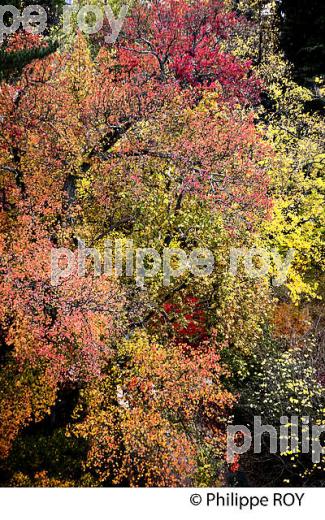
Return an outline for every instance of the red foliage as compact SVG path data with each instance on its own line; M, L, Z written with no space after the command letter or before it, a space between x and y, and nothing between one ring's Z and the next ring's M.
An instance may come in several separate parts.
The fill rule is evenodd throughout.
M239 462L240 460L240 456L236 454L234 456L234 462L230 465L229 470L231 473L235 473L239 470L240 466Z
M48 45L41 35L29 33L24 31L17 31L8 37L5 44L5 51L8 53L31 49L41 47L48 47Z
M163 307L166 312L171 318L173 322L173 326L176 336L177 341L181 343L186 342L193 346L199 345L207 339L206 316L204 310L202 309L198 298L188 296L185 300L185 302L182 309L178 304L169 303L165 303ZM180 317L179 321L177 318L178 314Z
M123 37L119 41L120 56L129 56L129 65L133 67L141 66L143 70L149 68L144 65L150 63L153 74L164 81L174 78L183 85L199 86L212 89L221 84L224 97L229 100L236 98L239 102L257 101L260 84L251 74L250 68L251 62L242 62L232 55L222 50L221 43L231 37L232 31L241 21L233 12L226 12L224 8L224 2L217 0L196 0L189 2L182 0L168 0L164 2L156 0L147 4L138 4L132 12L125 25Z

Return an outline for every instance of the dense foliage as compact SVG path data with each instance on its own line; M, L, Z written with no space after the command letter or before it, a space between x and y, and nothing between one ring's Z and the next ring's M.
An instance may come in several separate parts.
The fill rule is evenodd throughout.
M283 452L272 458L248 452L231 465L226 460L227 424L252 424L255 415L277 427L281 415L307 415L319 425L324 421L325 362L323 296L324 157L324 123L319 109L313 110L314 90L296 83L294 70L282 50L278 2L209 0L133 2L116 44L106 45L103 31L86 37L73 24L70 35L60 33L59 23L44 37L18 32L8 38L3 51L10 63L0 87L0 478L6 486L209 486L236 483L243 473L252 485L322 484L325 465L311 461L311 454ZM63 247L75 252L81 241L96 250L103 261L107 241L120 244L122 257L129 248L152 248L161 256L178 248L188 255L196 248L207 248L214 257L214 270L204 278L185 269L166 284L162 272L155 272L141 284L123 271L97 276L91 259L84 277L76 268L54 285L51 276L53 250ZM276 250L282 259L291 248L296 252L284 284L273 284L274 266L260 278L254 278L240 265L235 276L229 269L229 250L254 247ZM318 70L312 80L321 96L323 78Z

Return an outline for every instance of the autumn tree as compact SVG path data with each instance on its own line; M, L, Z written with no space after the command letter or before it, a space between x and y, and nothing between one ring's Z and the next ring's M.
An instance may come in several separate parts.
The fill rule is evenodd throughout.
M171 301L185 302L192 294L208 312L220 282L226 291L226 263L219 250L217 274L203 286L186 273L182 280L175 280L166 289L157 276L141 291L132 280L72 275L54 288L50 281L50 258L53 247L75 248L77 236L100 248L105 238L133 239L136 247L155 246L159 252L179 244L188 251L197 244L225 250L231 233L240 241L269 213L266 171L260 164L265 150L246 106L257 97L258 83L249 78L249 65L215 47L215 37L227 38L227 27L236 24L235 17L223 12L219 1L197 14L198 5L175 3L135 7L116 50L102 49L94 60L85 39L79 34L72 52L54 54L27 67L17 85L2 84L1 145L2 242L1 331L3 346L1 412L3 430L1 448L3 457L20 458L18 446L25 446L22 428L46 421L58 407L58 398L67 404L72 391L77 391L76 428L67 428L77 443L80 435L91 447L87 465L93 466L108 427L112 441L101 455L98 481L136 485L185 484L191 482L215 482L222 477L224 465L224 429L233 399L220 383L220 352L227 342L225 313L219 321L218 334L214 333L214 310L207 313L205 340L193 353L176 338L180 331L170 327L164 304ZM171 403L181 403L187 393L192 393L186 382L195 367L198 396L192 395L188 410L167 411ZM92 415L109 398L107 414L92 433ZM132 336L138 328L147 329L148 339L122 343L127 330ZM154 455L162 452L166 465L155 469ZM131 409L127 412L119 395L120 384ZM121 360L121 347L139 345ZM127 462L136 456L142 469L140 473ZM35 482L47 482L45 474L34 473ZM189 448L181 459L175 454L185 445ZM157 330L157 318L165 313L166 320ZM154 33L148 30L154 20L160 20ZM87 408L86 416L78 418L78 408ZM177 378L184 378L184 388L174 385ZM12 482L24 482L24 476L16 474ZM134 419L147 416L147 420L135 426ZM131 448L138 427L139 444ZM143 373L143 382L135 383L139 371ZM163 33L166 48L157 43ZM183 63L176 58L183 47ZM159 359L166 359L157 374ZM263 286L255 286L264 299ZM251 330L247 330L247 341L251 341ZM208 460L215 445L216 455ZM173 468L163 476L168 464ZM135 31L142 31L139 42ZM18 399L12 389L19 388ZM155 358L149 363L151 349ZM148 388L147 402L142 400ZM162 392L157 402L155 392ZM243 291L238 283L235 291Z
M299 253L286 286L297 298L318 288L304 277L317 261L321 243L317 227L320 220L318 149L309 120L306 142L283 136L298 132L303 121L300 104L294 105L292 92L305 96L289 82L281 96L269 72L276 73L273 57L257 62L249 52L254 38L253 25L230 9L230 1L158 1L134 3L115 47L103 46L104 30L94 38L72 33L73 44L27 66L16 84L1 83L0 175L1 363L1 463L10 485L125 485L138 486L217 485L225 481L225 431L238 391L247 389L252 361L268 335L285 334L278 315L276 321L268 277L253 280L241 267L235 277L229 271L229 254L231 247L251 247L261 241L284 252L293 244ZM119 241L123 257L131 240L134 248L153 248L159 255L179 249L187 256L196 248L206 248L214 257L213 271L205 277L185 269L166 283L160 270L140 283L123 272L96 276L90 259L85 277L75 268L57 284L51 283L51 254L59 248L68 248L75 259L79 240L96 249L103 261L106 240ZM265 91L276 107L272 113L265 108ZM303 167L307 151L314 164L308 172ZM296 171L302 171L304 189L295 184ZM48 453L59 453L57 465L50 462ZM77 459L68 470L72 451ZM26 462L26 452L38 463ZM251 36L241 48L245 34ZM282 355L274 353L277 364Z

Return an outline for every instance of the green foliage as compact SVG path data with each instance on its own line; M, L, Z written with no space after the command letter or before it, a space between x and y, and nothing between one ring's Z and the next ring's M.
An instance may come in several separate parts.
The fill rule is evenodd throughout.
M0 49L0 80L8 80L19 76L25 66L31 62L36 59L41 59L52 53L56 51L58 45L54 43L50 43L47 47L33 48L29 49L25 49L13 52L6 52L6 49Z

